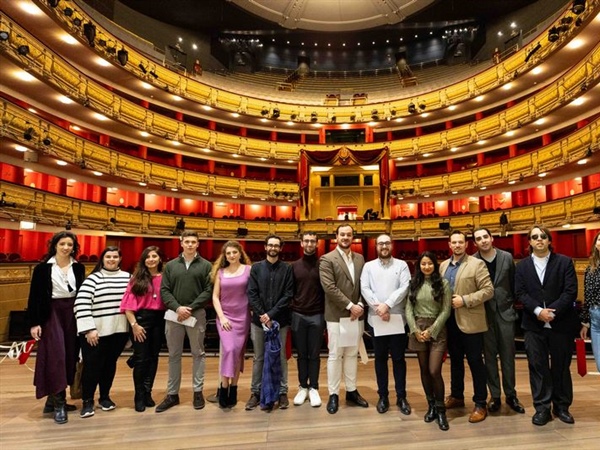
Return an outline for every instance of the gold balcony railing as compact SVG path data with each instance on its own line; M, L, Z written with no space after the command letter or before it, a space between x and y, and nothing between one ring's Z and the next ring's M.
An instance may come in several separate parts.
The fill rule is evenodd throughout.
M96 51L105 58L114 60L116 56L115 48L124 49L128 52L128 61L124 68L136 76L188 99L229 111L261 117L261 112L266 99L229 92L225 86L217 88L150 61L148 57L119 39L80 10L76 14L81 21L94 23L96 30L96 40L111 43L105 46L95 45ZM440 90L422 94L418 96L419 101L425 101L429 111L465 101L494 89L535 66L540 60L544 60L581 30L572 21L568 26L561 22L562 18L571 15L568 7L551 26L561 26L561 31L558 41L550 42L546 31L542 31L533 44L524 47L499 64L484 71L470 79L459 82ZM371 103L362 107L335 107L335 113L339 121L348 121L353 113L364 117L373 108L384 109L388 107L398 112L398 117L409 116L408 105L416 98L402 97L402 90L398 88L398 97L378 103ZM78 36L83 42L87 42L81 27L74 25L72 16L68 18L60 8L47 8L46 3L40 0L33 0L38 4L74 35ZM280 109L282 119L297 113L300 102L291 104L283 99L277 102L269 102ZM578 17L585 23L589 18L594 16L600 4L600 0L588 0L586 10ZM325 122L332 107L307 104L311 111L317 112L320 122ZM158 77L150 76L139 70L139 64L151 68ZM531 51L538 43L542 46L534 52ZM64 5L72 2L68 0L63 0Z
M207 147L231 155L235 154L251 157L285 160L297 160L301 150L306 149L311 151L328 150L333 146L313 144L294 144L242 137L190 125L158 114L122 98L87 78L57 55L52 53L16 24L7 22L3 16L0 24L10 31L9 41L0 44L0 50L65 94L101 113L141 130L197 147ZM579 94L582 83L595 83L600 74L600 44L577 65L572 68L559 79L537 93L502 112L471 123L441 132L408 139L402 139L384 143L390 148L390 156L394 158L414 156L426 153L432 154L453 147L457 147L497 136L511 129L515 129L555 110ZM371 150L381 147L382 143L348 145L352 150ZM26 41L31 49L27 56L20 55L16 48Z
M28 220L62 227L69 219L75 228L127 233L137 235L171 235L181 215L166 214L97 204L7 182L0 182L0 191L5 192L7 201L14 202L16 207L5 207L0 210L0 218L12 220ZM524 231L534 224L542 224L549 227L557 227L568 223L574 225L597 222L597 216L592 212L600 202L600 188L592 191L555 201L504 210L514 231ZM456 216L415 219L364 221L351 221L357 233L371 235L388 233L395 239L411 239L417 237L433 237L440 236L439 222L449 222L452 228L467 230L483 226L494 232L500 232L500 210ZM259 221L243 219L219 219L212 217L185 216L186 228L196 230L206 238L227 238L235 236L238 228L247 228L249 239L263 239L266 234L275 233L294 238L303 230L311 230L323 235L332 235L340 221L328 220L319 220L296 222Z

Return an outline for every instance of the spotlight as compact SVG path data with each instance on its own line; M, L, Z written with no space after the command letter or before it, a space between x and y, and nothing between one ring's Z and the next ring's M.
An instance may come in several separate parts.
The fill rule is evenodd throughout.
M269 111L270 110L266 107L263 107L261 111L261 115L264 116L268 115Z
M584 0L574 0L571 9L574 14L578 15L584 12L586 8L586 1Z
M117 219L113 217L112 216L109 220L111 224L116 225L117 223Z
M86 38L87 39L90 46L93 47L95 46L96 30L96 29L95 25L89 22L88 22L84 24L83 29L83 33Z
M26 56L29 54L30 50L29 46L27 45L20 45L17 49L17 53L22 56Z
M116 49L117 48L113 46L109 47L107 45L106 52L109 54L113 55L117 53Z
M272 118L276 119L279 118L280 114L280 112L279 108L274 108L272 112Z
M425 102L421 102L419 105L419 109L422 111L424 111L426 109L426 105Z
M379 120L378 111L377 109L373 109L371 113L371 118L376 121Z
M73 24L78 27L81 26L82 22L83 21L79 18L77 17L73 19Z
M576 27L580 27L582 25L583 21L581 17L578 17L575 21L575 25Z
M395 117L397 113L396 109L392 109L390 112L392 117Z
M47 136L42 140L42 143L46 146L50 146L52 143L51 137Z
M338 118L334 115L330 117L330 123L336 123L337 119Z
M591 147L590 145L587 149L587 150L585 154L585 158L590 158L593 154L593 152Z
M10 35L8 31L6 31L2 30L1 32L0 30L0 41L7 41L9 39Z
M292 113L290 117L291 120L296 120L297 116L297 114L296 113Z
M580 88L581 92L584 92L588 90L588 86L586 81L585 81L581 84Z
M98 42L98 45L102 47L106 47L107 45L107 41L104 39L100 38Z
M411 102L408 106L408 112L411 114L415 114L417 111L415 104Z
M71 230L72 228L72 224L71 220L67 220L65 224L65 229L67 230Z
M142 62L141 61L138 65L138 66L142 72L143 74L147 74L147 70L145 66L144 66Z
M152 70L148 73L156 79L160 78L159 77L156 73L154 69Z
M47 4L48 3L50 7L55 8L58 6L59 0L47 0Z
M124 49L122 49L117 52L117 58L120 64L123 66L127 65L128 59L128 52Z
M35 131L33 127L28 127L23 134L24 139L28 141L31 141L33 138L35 134Z
M312 112L311 115L311 122L317 122L318 118L318 114L316 112Z
M556 42L559 38L559 31L557 27L555 26L551 28L548 33L548 40L551 42Z
M356 114L351 114L350 117L350 121L355 122L356 120Z
M65 16L70 17L73 15L73 9L69 7L65 7L67 8L64 8L63 12Z

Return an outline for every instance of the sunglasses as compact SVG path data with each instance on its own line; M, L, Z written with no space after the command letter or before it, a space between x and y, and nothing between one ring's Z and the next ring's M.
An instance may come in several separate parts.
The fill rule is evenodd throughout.
M531 235L531 239L534 240L542 239L543 240L548 239L548 235L544 233L540 234L535 234Z

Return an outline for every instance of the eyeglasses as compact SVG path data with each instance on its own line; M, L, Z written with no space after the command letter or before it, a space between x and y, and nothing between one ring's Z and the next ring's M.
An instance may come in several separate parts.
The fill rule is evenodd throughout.
M384 247L389 247L393 244L392 243L388 241L386 242L379 242L378 241L377 246Z
M314 239L304 239L303 242L306 243L310 244L314 244L318 241Z
M267 244L266 247L269 248L280 248L280 245L278 244Z
M542 239L543 240L548 239L548 235L544 233L540 234L535 234L531 235L531 239L534 240Z

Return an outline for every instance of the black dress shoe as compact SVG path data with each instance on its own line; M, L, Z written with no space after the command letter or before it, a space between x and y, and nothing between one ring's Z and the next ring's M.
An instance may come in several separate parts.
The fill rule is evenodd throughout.
M543 426L547 424L552 418L551 413L550 415L550 410L546 409L539 411L536 412L532 418L532 422L534 425Z
M501 406L501 399L499 398L492 398L488 404L487 409L488 407L488 412L493 413L497 412L500 410Z
M410 405L406 399L407 398L398 398L396 404L400 409L401 413L405 415L410 415L412 410Z
M378 413L384 413L388 411L389 409L389 400L387 396L380 396L379 400L376 406L376 408Z
M329 399L327 405L327 412L330 414L334 414L338 411L339 405L339 397L337 394L333 394L329 396Z
M525 409L516 396L514 397L507 397L506 400L507 405L512 409L518 413L522 414L525 413Z
M569 411L565 409L558 410L553 408L552 412L559 420L565 423L570 424L574 424L575 422L574 418L573 417Z
M366 408L368 407L368 402L359 394L357 390L353 390L355 391L347 392L346 395L346 401L358 406Z
M157 406L156 405L155 411L156 413L160 413L165 411L170 408L179 404L180 402L178 394L170 395L172 394L167 394L163 401Z

